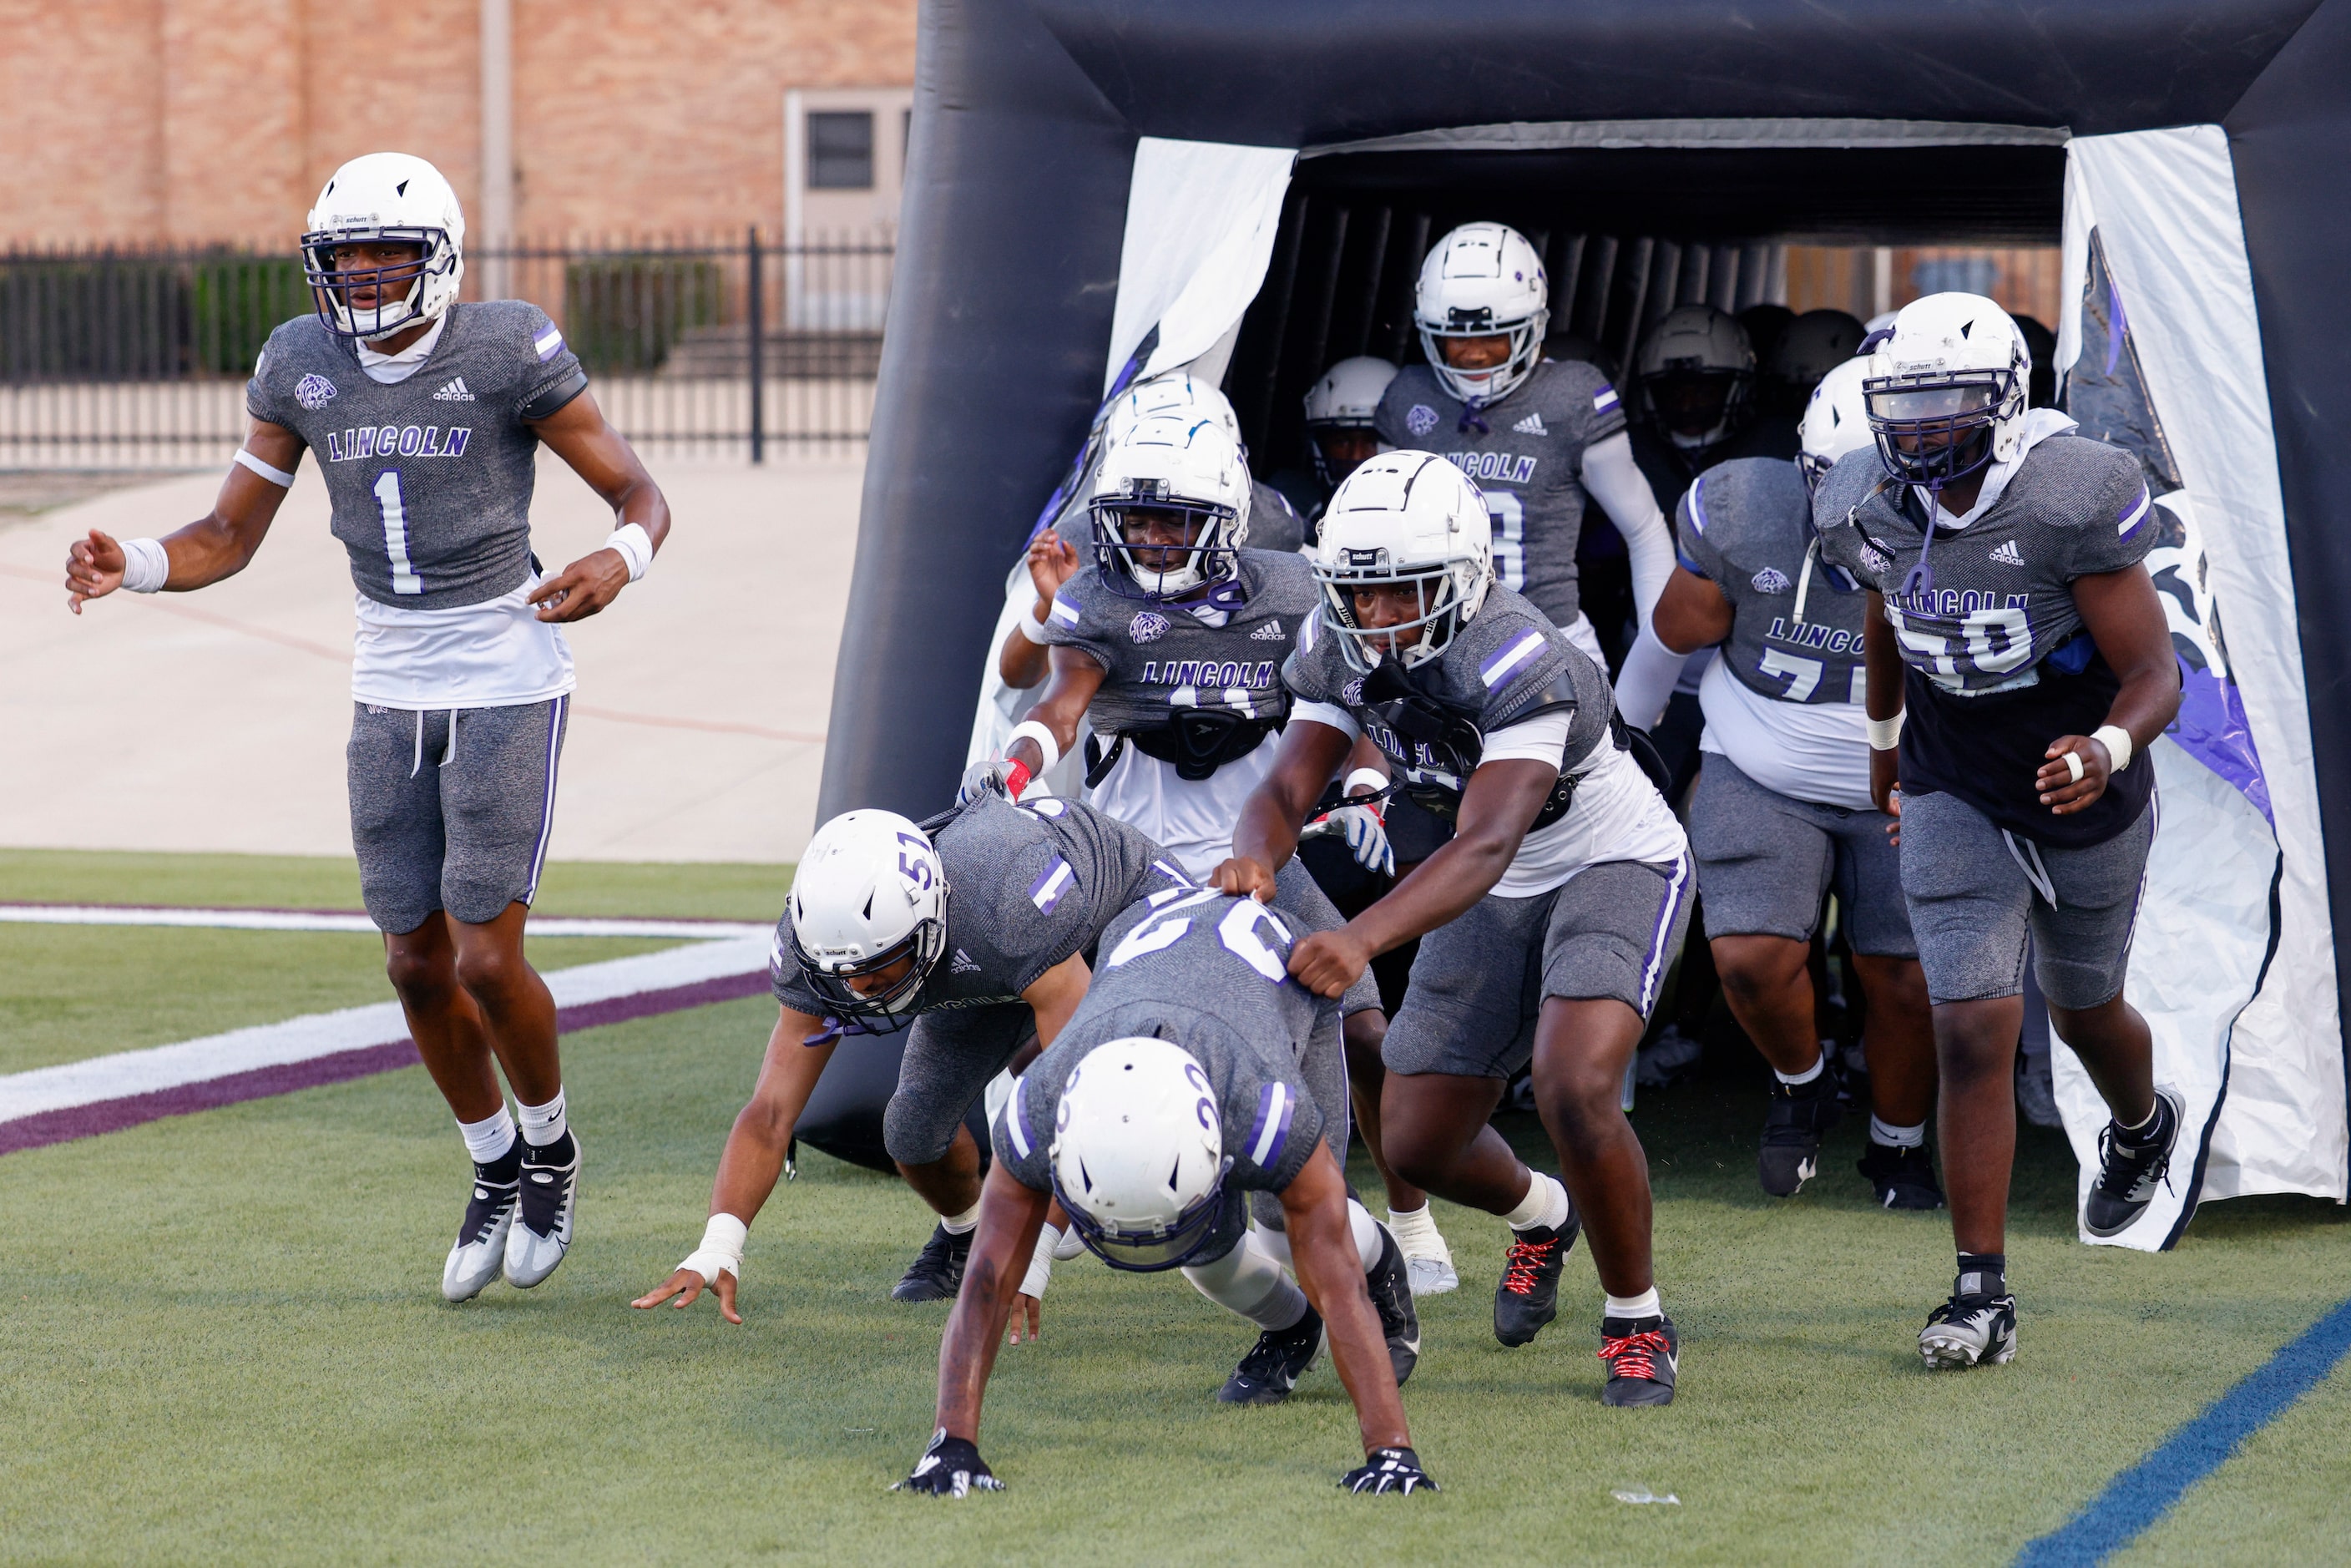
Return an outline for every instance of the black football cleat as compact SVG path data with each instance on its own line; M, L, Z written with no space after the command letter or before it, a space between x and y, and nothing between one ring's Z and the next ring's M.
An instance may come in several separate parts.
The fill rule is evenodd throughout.
M1398 1387L1406 1382L1416 1364L1420 1343L1420 1333L1406 1260L1396 1240L1384 1224L1379 1227L1384 1247L1379 1260L1365 1276L1366 1290L1380 1321Z
M1667 1405L1674 1399L1677 1372L1678 1334L1669 1317L1660 1316L1635 1320L1603 1318L1603 1345L1597 1354L1608 1370L1601 1398L1603 1405L1622 1407Z
M1514 1231L1494 1300L1494 1333L1503 1346L1515 1347L1530 1343L1556 1314L1556 1296L1562 1268L1580 1232L1580 1220L1572 1206L1566 1224L1556 1229L1538 1228Z
M2155 1090L2157 1124L2144 1143L2126 1142L2121 1130L2111 1119L2100 1135L2100 1173L2084 1205L2084 1228L2095 1237L2111 1237L2132 1226L2144 1212L2164 1177L2184 1119L2184 1103L2177 1090L2164 1084Z
M1758 1158L1759 1178L1765 1193L1779 1198L1795 1196L1808 1179L1817 1174L1822 1136L1837 1124L1843 1113L1831 1075L1825 1069L1809 1083L1790 1086L1774 1079Z
M531 1289L547 1280L563 1261L572 1237L580 1165L580 1146L575 1134L569 1131L550 1145L523 1147L518 1209L506 1239L503 1272L507 1282L518 1289Z
M892 1301L912 1302L950 1300L958 1294L975 1230L954 1236L945 1230L943 1224L935 1226L933 1233L890 1293Z
M2011 1363L2017 1350L2017 1313L2013 1294L1955 1294L1932 1311L1919 1336L1919 1350L1928 1371L1934 1371Z
M1269 1406L1285 1401L1298 1382L1313 1364L1323 1347L1324 1327L1322 1318L1310 1305L1298 1323L1283 1331L1265 1330L1217 1393L1219 1403Z
M1869 1181L1879 1207L1887 1209L1918 1211L1941 1209L1945 1201L1928 1150L1923 1145L1909 1147L1886 1146L1871 1139L1855 1168Z

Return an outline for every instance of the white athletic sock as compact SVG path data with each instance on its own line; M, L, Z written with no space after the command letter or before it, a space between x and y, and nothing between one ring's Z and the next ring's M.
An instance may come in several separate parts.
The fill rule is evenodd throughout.
M1825 1070L1826 1052L1818 1055L1811 1068L1801 1073L1792 1076L1773 1069L1774 1076L1780 1083L1792 1087L1803 1085L1816 1081Z
M492 1165L505 1156L513 1146L517 1134L516 1123L502 1100L499 1108L493 1115L473 1123L459 1122L458 1126L472 1158L476 1165Z
M2116 1125L2128 1142L2142 1143L2147 1141L2145 1135L2152 1132L2162 1112L2163 1103L2158 1095L2148 1114L2137 1124L2124 1125L2118 1117L2113 1118Z
M1260 1243L1260 1236L1276 1233L1250 1231L1224 1257L1209 1264L1182 1269L1185 1278L1207 1298L1263 1328L1277 1332L1293 1327L1303 1318L1309 1304L1302 1290L1287 1277L1282 1268Z
M1444 1240L1434 1223L1431 1207L1425 1203L1419 1209L1400 1211L1390 1207L1388 1224L1399 1245L1409 1256L1437 1256L1446 1251Z
M1870 1119L1869 1135L1872 1142L1886 1146L1899 1148L1923 1148L1925 1141L1925 1125L1924 1122L1912 1126L1897 1126L1887 1124L1873 1113Z
M1657 1291L1654 1286L1638 1297L1622 1298L1605 1295L1604 1313L1606 1318L1631 1320L1662 1316L1662 1309Z
M1516 1231L1540 1228L1555 1228L1564 1224L1570 1212L1569 1197L1564 1187L1556 1178L1539 1171L1533 1171L1528 1192L1518 1206L1502 1216L1508 1225Z
M959 1214L942 1217L939 1223L948 1235L960 1235L975 1230L980 1213L980 1205L976 1203L967 1209Z
M1351 1228L1362 1268L1367 1274L1379 1261L1384 1250L1379 1225L1358 1200L1349 1198L1348 1208Z
M535 1147L543 1146L560 1141L568 1130L565 1092L559 1088L553 1099L543 1105L533 1106L517 1103L516 1109L522 1134L526 1142Z

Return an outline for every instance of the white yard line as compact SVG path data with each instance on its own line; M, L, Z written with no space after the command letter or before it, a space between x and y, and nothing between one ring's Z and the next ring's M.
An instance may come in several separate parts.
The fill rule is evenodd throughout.
M378 929L364 913L261 909L0 904L0 924L194 927L280 931L376 934ZM767 937L773 930L772 925L735 922L630 918L532 916L527 927L530 935L549 937L675 938L696 941Z
M409 1038L406 1023L396 1001L316 1014L162 1046L120 1052L0 1077L0 1122L196 1083L258 1069L294 1063L351 1050L394 1043ZM770 934L766 927L739 927L746 933L653 953L554 970L544 977L559 1007L572 1007L762 971L768 961Z

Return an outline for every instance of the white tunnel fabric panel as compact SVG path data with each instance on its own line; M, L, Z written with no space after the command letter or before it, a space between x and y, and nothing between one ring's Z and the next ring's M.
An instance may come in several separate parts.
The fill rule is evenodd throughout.
M1157 340L1137 378L1187 364L1209 350L1238 325L1266 275L1296 153L1294 150L1144 137L1137 143L1122 251L1119 287L1103 383L1106 397L1135 350L1156 327Z
M2171 1186L2122 1245L2163 1246L2192 1200L2287 1190L2343 1197L2346 1170L2343 1062L2323 850L2285 524L2252 288L2225 136L2218 126L2077 139L2070 144L2065 220L2066 289L2056 359L2061 371L2132 352L2184 489L2164 499L2179 542L2152 559L2175 636L2199 651L2207 670L2189 672L2181 725L2150 749L2161 786L2161 829L2133 955L2129 994L2156 1030L2158 1081L2176 1082L2189 1100L2189 1129ZM2056 1056L2061 1106L2088 1182L2105 1110L2070 1051ZM2084 341L2094 233L2113 292L2101 341ZM2192 1159L2201 1147L2201 1194L2189 1191ZM2280 912L2273 934L2268 894L2275 877ZM2254 990L2273 935L2277 949Z

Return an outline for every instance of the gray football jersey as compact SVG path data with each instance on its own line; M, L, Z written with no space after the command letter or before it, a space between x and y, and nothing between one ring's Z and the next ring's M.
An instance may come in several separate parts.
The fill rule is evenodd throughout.
M1801 704L1856 704L1865 698L1863 633L1867 602L1853 575L1813 552L1810 497L1797 465L1792 461L1760 457L1728 460L1701 473L1681 498L1675 518L1679 565L1714 583L1733 610L1732 629L1723 646L1729 671L1748 687L1767 697Z
M1294 553L1305 543L1306 523L1283 494L1265 482L1252 480L1252 497L1245 546L1249 549ZM1081 561L1092 562L1095 541L1089 499L1100 461L1098 455L1088 465L1072 494L1056 514L1053 527L1061 538L1078 551Z
M1296 554L1244 549L1238 555L1238 595L1217 590L1197 604L1148 603L1113 592L1095 566L1084 569L1061 588L1042 630L1047 643L1083 648L1109 672L1087 711L1094 730L1105 734L1165 725L1178 707L1225 708L1251 718L1284 720L1290 705L1280 674L1301 625L1313 616L1322 596L1309 563ZM1207 611L1218 624L1204 621L1196 611Z
M987 795L964 809L933 836L949 889L946 947L918 992L909 1014L1014 1001L1052 967L1093 945L1123 908L1155 892L1196 885L1151 840L1134 829L1081 803L1047 797L1019 806ZM771 990L782 1006L821 1019L831 1011L793 960L789 906L778 924L770 956Z
M1386 445L1445 455L1475 481L1486 497L1493 531L1493 557L1499 581L1523 595L1556 626L1573 625L1580 612L1577 553L1586 501L1580 474L1585 450L1625 428L1617 393L1596 368L1579 361L1542 361L1527 380L1499 402L1474 412L1447 392L1426 363L1405 368L1389 384L1375 415L1376 434Z
M529 574L529 515L538 438L525 421L549 416L586 387L585 372L547 315L525 301L453 304L432 355L404 381L381 385L362 372L354 348L311 315L286 322L273 331L246 391L249 413L294 432L317 455L330 496L333 534L348 549L354 583L368 597L387 605L435 611L483 602L514 591Z
M1484 737L1540 711L1571 701L1577 706L1561 762L1582 758L1607 733L1614 702L1605 674L1521 596L1499 584L1489 589L1480 608L1437 658L1420 665L1405 677L1415 693L1464 721L1474 733L1454 740L1417 738L1400 733L1395 701L1382 701L1375 672L1371 697L1365 695L1366 677L1349 665L1339 642L1318 619L1310 624L1284 671L1285 684L1297 699L1343 706L1387 757L1406 785L1458 797L1474 770Z
M1174 1043L1198 1061L1216 1103L1232 1189L1280 1192L1294 1179L1324 1134L1327 1113L1310 1092L1301 1066L1311 1039L1332 1027L1339 1003L1317 997L1287 976L1290 949L1304 935L1283 915L1249 899L1203 891L1173 900L1133 925L1101 957L1090 990L1060 1036L1026 1072L993 1124L993 1148L1009 1174L1034 1190L1050 1188L1050 1155L1062 1096L1073 1070L1091 1049L1115 1040L1151 1036Z

